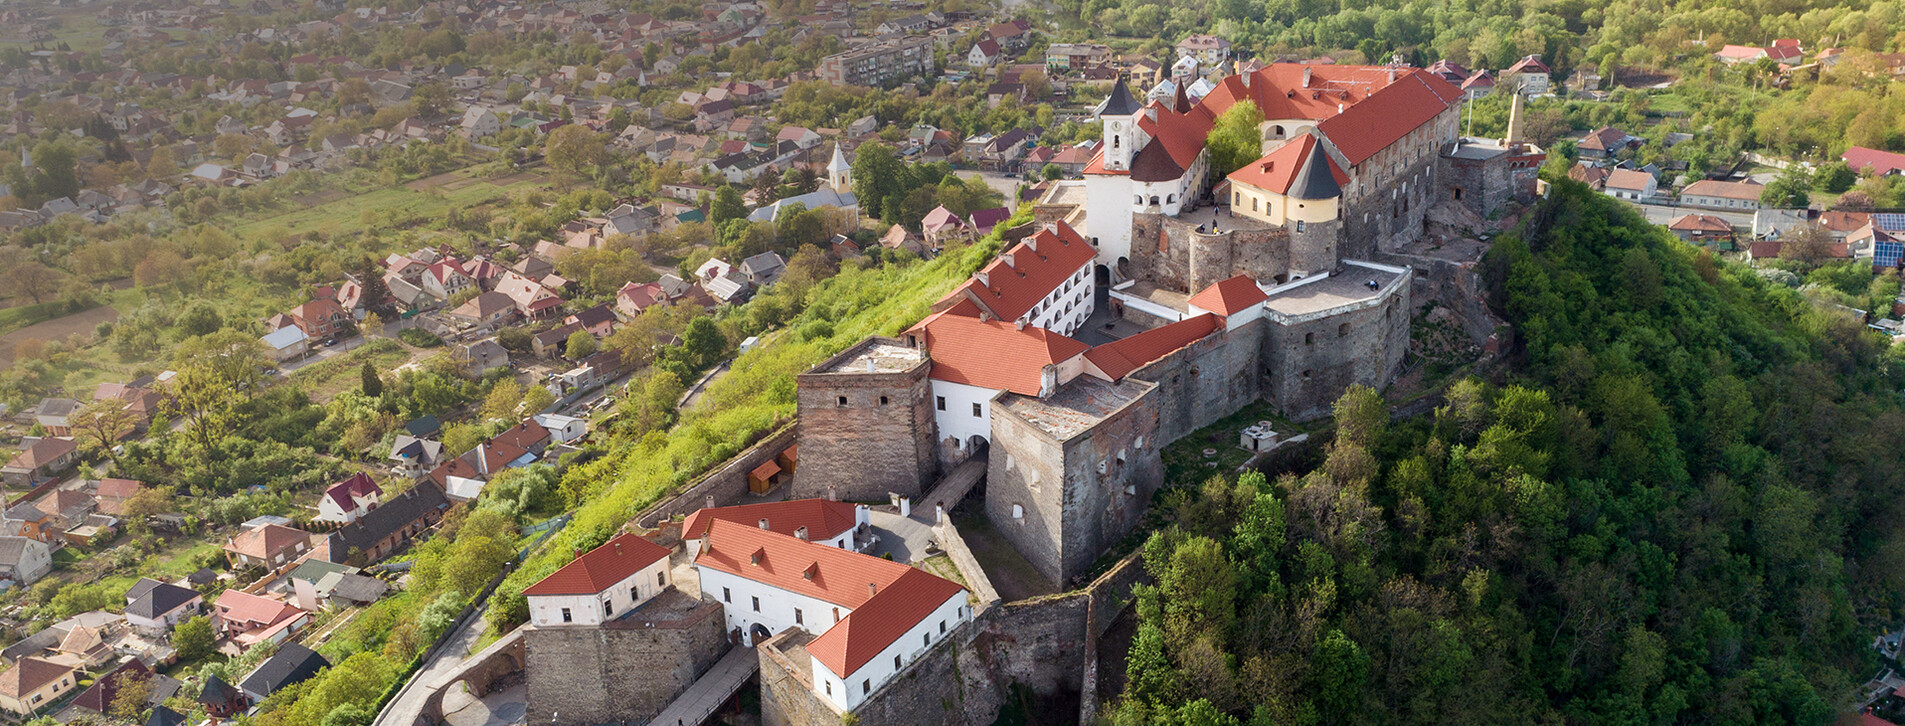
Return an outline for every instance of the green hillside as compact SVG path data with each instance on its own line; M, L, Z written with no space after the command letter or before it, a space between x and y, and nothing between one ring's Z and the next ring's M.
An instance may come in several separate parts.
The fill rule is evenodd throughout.
M1905 541L1895 525L1905 482L1895 444L1905 424L1899 357L1857 322L1695 251L1606 197L1564 182L1518 233L1499 240L1484 266L1495 302L1518 336L1495 380L1457 383L1435 416L1391 423L1374 392L1354 390L1337 404L1338 433L1321 468L1302 477L1217 479L1171 505L1176 525L1146 543L1146 564L1159 580L1138 597L1138 627L1116 723L1828 724L1878 664L1868 645L1881 628L1895 627L1905 583Z

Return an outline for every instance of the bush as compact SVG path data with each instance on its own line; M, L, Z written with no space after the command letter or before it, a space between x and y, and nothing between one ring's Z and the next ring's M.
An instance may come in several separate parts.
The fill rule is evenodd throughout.
M405 328L398 333L398 338L405 343L418 348L431 348L443 345L444 341L441 337L420 328Z

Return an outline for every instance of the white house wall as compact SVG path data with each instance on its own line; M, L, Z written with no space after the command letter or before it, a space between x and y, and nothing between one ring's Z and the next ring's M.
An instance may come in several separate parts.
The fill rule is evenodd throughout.
M813 658L813 678L817 695L844 709L850 710L866 700L869 693L877 690L931 646L951 634L970 615L964 590L955 593L919 622L857 670L843 677L833 672ZM900 657L900 666L895 668L894 657Z
M708 567L697 566L703 595L722 604L727 627L731 632L737 629L747 638L753 625L760 624L772 635L791 627L799 627L813 633L823 632L837 622L834 615L836 609L843 620L852 609L812 597L795 593ZM753 609L753 598L759 598L760 612ZM797 609L800 614L799 622L795 621Z
M670 582L667 566L668 560L663 558L645 567L602 592L570 595L532 595L527 597L532 623L539 626L581 625L597 625L621 617L665 589ZM605 596L611 601L612 612L605 616L602 605ZM560 613L565 606L570 609L572 620L564 622Z
M938 440L956 439L963 447L974 435L990 442L990 400L997 394L996 390L935 379L932 383L934 399L934 413ZM978 404L979 415L973 416L973 404ZM943 398L944 406L939 404Z

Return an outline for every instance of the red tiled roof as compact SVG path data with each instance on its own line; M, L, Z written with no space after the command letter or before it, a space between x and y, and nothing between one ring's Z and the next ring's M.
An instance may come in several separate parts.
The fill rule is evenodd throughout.
M275 524L265 524L234 536L224 549L258 559L268 559L273 555L299 544L310 541L310 535L303 531Z
M349 512L356 507L353 497L366 495L381 496L383 490L367 475L360 472L327 488L325 494L344 511Z
M523 591L525 595L563 595L600 593L648 566L669 556L669 550L631 533L624 533L595 549L582 555Z
M1519 73L1550 73L1551 69L1541 61L1538 55L1530 55L1524 57L1504 71L1504 75Z
M1221 315L1228 316L1244 310L1267 299L1268 295L1247 275L1238 275L1217 283L1189 298L1188 304Z
M532 418L524 420L517 425L491 439L490 443L514 447L526 451L532 450L539 444L546 443L551 438L546 428Z
M1194 163L1198 155L1203 151L1208 134L1221 110L1207 107L1203 104L1181 113L1159 102L1152 102L1138 118L1138 127L1152 138L1131 162L1133 178L1142 181L1163 181L1177 178Z
M1714 216L1701 214L1688 214L1674 220L1669 224L1669 228L1677 231L1708 232L1726 233L1731 231L1731 225L1724 220Z
M341 316L345 314L341 306L333 299L325 298L307 302L292 309L291 314L295 319L309 321L335 316Z
M4 695L17 699L33 692L65 675L72 673L74 669L35 657L22 657L13 667L0 672L0 695Z
M120 499L126 499L138 493L143 486L142 482L134 480L119 478L100 479L96 489L96 495L101 498Z
M768 521L770 531L792 536L803 526L807 528L810 539L819 540L829 539L856 526L856 507L853 503L831 501L823 499L803 499L796 500L699 509L685 519L681 536L686 539L698 538L707 531L713 521L720 520L755 526L763 519Z
M887 585L866 602L806 646L808 653L825 667L843 677L851 675L947 601L964 591L958 584L909 567L898 579Z
M1227 179L1278 194L1286 194L1311 153L1312 147L1319 143L1315 136L1306 133L1284 144L1265 156L1232 172ZM1329 169L1339 186L1348 184L1350 177L1330 158Z
M948 599L963 591L959 585L903 564L806 541L753 526L717 519L710 523L707 542L695 559L695 564L845 607L854 611L806 646L809 654L842 677L852 673Z
M1604 187L1627 190L1643 190L1647 188L1648 183L1653 181L1652 176L1646 172L1629 169L1611 169L1605 181Z
M286 602L237 590L228 589L221 593L213 606L220 619L241 629L252 629L269 626L304 613L301 609Z
M1000 320L1015 321L1095 259L1095 253L1091 246L1068 225L1060 221L1053 229L1042 230L1016 245L981 270L986 282L981 282L978 275L949 294L946 299L962 295L972 300Z
M77 444L71 440L48 437L41 439L17 454L10 461L8 466L31 470L36 469L76 450Z
M1871 223L1871 213L1861 212L1835 211L1823 212L1818 221L1822 227L1835 232L1849 232L1865 226Z
M1898 172L1905 172L1905 154L1901 154L1874 149L1854 146L1847 149L1841 157L1852 169L1862 171L1868 169L1879 175Z
M1130 336L1123 339L1095 347L1085 354L1086 360L1109 380L1116 382L1133 371L1207 336L1223 326L1216 315L1207 313Z
M143 662L135 658L128 661L101 678L75 698L74 705L103 714L107 713L118 694L121 687L129 682L145 680L152 677L152 672Z
M1007 390L1027 396L1038 396L1043 392L1042 373L1045 366L1056 365L1082 354L1089 348L1086 344L1043 328L1029 326L1019 329L1013 323L942 313L931 317L923 324L927 349L933 362L930 376L935 379L993 390Z
M1227 76L1193 111L1213 119L1239 100L1252 100L1267 119L1320 119L1319 127L1352 165L1358 164L1460 101L1463 93L1453 85L1424 69L1394 69L1394 81L1389 67L1275 63L1255 72L1246 86L1242 75ZM1307 88L1303 82L1306 70L1311 76Z

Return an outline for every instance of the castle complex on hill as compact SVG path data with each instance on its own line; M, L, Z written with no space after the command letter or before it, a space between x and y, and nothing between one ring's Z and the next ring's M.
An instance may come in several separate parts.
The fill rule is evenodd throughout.
M1461 91L1433 73L1408 67L1274 64L1207 84L1178 83L1175 97L1140 104L1120 80L1099 110L1104 137L1082 180L1059 183L1039 202L1036 229L1017 229L1016 241L899 337L868 339L797 377L802 459L790 495L867 500L924 495L939 475L981 452L987 457L984 510L992 524L1043 574L1061 587L1088 571L1109 545L1133 529L1162 479L1161 447L1261 399L1295 420L1316 418L1351 385L1386 386L1400 371L1410 336L1412 269L1373 261L1420 239L1429 207L1448 202L1488 216L1511 198L1532 199L1543 151L1514 138L1481 141L1458 136ZM1206 138L1224 111L1247 99L1262 111L1260 159L1213 180ZM1184 88L1210 89L1193 100Z

